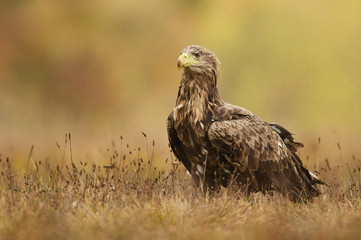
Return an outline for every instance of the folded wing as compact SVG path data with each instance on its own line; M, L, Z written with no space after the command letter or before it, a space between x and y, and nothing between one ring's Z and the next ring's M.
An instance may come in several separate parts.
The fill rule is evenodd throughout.
M310 198L319 193L316 188L308 171L303 166L296 153L289 149L279 134L265 122L255 115L244 109L231 105L226 107L218 117L216 116L208 131L208 137L212 145L226 161L230 162L234 168L238 171L239 177L248 176L247 180L249 185L256 190L262 190L271 185L284 194L288 194L296 198ZM242 179L243 183L246 180Z

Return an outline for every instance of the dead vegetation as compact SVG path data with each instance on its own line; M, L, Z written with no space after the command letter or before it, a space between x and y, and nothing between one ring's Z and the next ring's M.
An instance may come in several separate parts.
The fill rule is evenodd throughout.
M146 149L134 148L121 142L119 147L115 143L105 152L109 158L108 163L100 165L73 159L71 147L71 138L69 133L63 146L57 145L62 155L62 161L54 165L46 161L34 160L30 151L27 166L22 172L14 170L12 159L1 157L0 165L0 239L173 239L352 239L359 239L361 235L361 191L360 160L354 157L346 164L334 166L326 158L320 165L319 172L329 187L322 187L322 196L307 204L294 204L278 194L254 194L247 196L234 189L224 189L215 196L202 196L193 186L190 178L185 172L184 168L173 159L156 159L154 141L150 143L146 140Z

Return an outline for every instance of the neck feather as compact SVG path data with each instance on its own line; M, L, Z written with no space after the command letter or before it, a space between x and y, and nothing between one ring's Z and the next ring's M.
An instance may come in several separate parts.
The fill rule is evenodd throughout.
M200 101L204 103L204 104L208 102L212 104L213 103L218 103L223 102L219 96L218 91L216 86L217 82L218 73L214 71L207 71L201 72L189 71L188 69L184 69L182 73L182 77L180 85L176 104L178 105L185 101L189 102L190 101Z
M215 105L221 105L223 102L219 96L216 86L217 75L201 74L196 74L183 71L181 82L175 107L173 113L174 124L179 137L186 146L195 148L199 142L202 142L211 121Z

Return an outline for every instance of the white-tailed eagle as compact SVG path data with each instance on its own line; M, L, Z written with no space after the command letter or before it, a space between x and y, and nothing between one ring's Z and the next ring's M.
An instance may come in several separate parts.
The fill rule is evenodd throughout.
M193 45L185 48L178 59L177 66L182 69L182 75L175 107L167 119L167 127L170 145L175 155L191 174L196 185L213 192L221 186L227 187L231 184L236 184L246 192L276 190L287 196L293 201L302 201L310 199L319 194L316 184L322 184L319 178L304 167L300 159L296 153L297 149L303 145L294 141L291 133L278 124L269 124L253 113L243 108L225 102L220 97L217 88L217 83L220 63L215 54L200 46Z

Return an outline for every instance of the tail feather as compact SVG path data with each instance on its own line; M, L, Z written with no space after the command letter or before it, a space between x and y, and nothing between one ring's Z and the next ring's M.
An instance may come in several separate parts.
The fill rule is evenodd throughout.
M320 179L316 174L306 169L309 173L309 174L311 177L312 183L324 185L328 186L327 185L327 184Z

